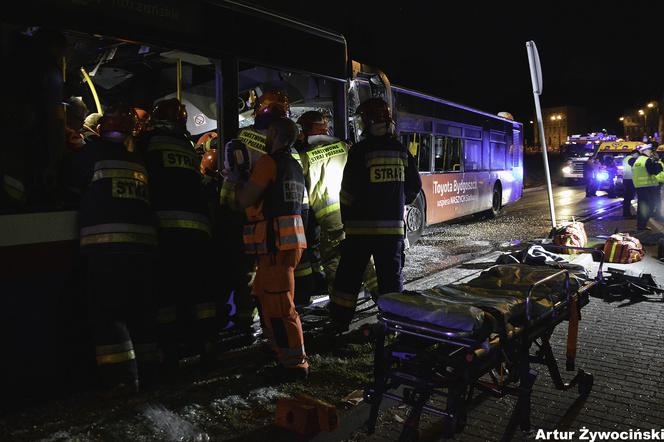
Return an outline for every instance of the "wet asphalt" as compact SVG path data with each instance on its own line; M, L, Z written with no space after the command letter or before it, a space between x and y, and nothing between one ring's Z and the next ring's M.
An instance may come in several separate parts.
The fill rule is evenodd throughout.
M545 186L526 191L520 200L504 208L500 216L493 219L484 214L428 227L419 241L406 251L406 260L404 270L404 281L410 282L489 252L497 250L519 242L546 237L551 230L548 196ZM584 186L554 186L553 190L557 222L580 219L593 215L599 216L621 201L621 198L609 199L604 192L599 192L597 197L586 198Z

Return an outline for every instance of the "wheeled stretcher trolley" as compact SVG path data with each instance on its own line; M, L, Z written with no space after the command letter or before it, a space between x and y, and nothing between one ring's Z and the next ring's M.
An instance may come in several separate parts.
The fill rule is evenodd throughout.
M587 396L593 387L593 376L580 368L569 382L564 382L552 350L550 339L556 327L564 321L568 321L567 371L575 371L576 342L581 309L589 303L589 295L601 278L601 271L594 281L570 270L516 263L494 266L464 284L442 285L426 291L387 294L378 299L379 320L374 331L375 341L374 382L365 390L365 400L372 405L368 426L370 433L374 431L382 399L389 398L411 406L399 441L417 440L421 413L425 411L444 418L443 436L450 437L463 430L474 391L483 391L499 397L510 395L516 396L517 401L501 440L510 440L517 427L529 431L531 394L537 375L531 364L545 364L556 388L564 391L577 386L580 396Z

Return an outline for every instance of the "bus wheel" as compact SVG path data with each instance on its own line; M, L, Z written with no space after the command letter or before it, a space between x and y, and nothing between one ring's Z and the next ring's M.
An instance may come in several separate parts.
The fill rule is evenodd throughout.
M492 201L492 205L489 215L494 218L497 217L501 214L502 210L502 189L499 183L496 183L493 188Z
M407 207L406 216L406 223L408 243L412 246L414 244L419 240L423 232L425 226L424 197L422 193L420 193L413 203Z

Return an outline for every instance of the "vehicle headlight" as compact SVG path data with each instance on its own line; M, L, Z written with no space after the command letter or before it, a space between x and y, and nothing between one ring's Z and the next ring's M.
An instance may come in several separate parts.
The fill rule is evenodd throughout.
M596 177L598 181L605 181L609 179L609 175L608 172L604 171L601 171L597 173Z
M572 172L572 167L570 166L565 166L562 168L562 172L565 174L568 174Z

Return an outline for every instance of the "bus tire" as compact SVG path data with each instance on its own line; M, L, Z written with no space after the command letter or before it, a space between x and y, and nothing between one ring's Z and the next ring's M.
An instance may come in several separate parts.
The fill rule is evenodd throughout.
M408 244L411 246L419 240L422 234L426 224L425 199L423 193L420 193L412 204L407 207L405 218L406 224Z
M501 214L503 206L502 205L502 188L499 182L495 182L492 195L492 206L489 212L490 217L495 218Z

